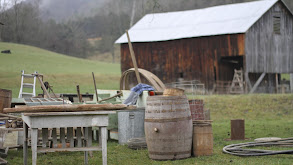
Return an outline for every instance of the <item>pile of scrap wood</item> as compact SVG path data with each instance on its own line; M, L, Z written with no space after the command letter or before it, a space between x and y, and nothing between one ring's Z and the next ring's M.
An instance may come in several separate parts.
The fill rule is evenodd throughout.
M25 106L14 108L5 108L4 111L3 109L4 113L22 113L31 112L29 113L38 112L73 112L92 111L100 111L115 110L134 109L136 108L133 106L128 106L124 104L81 104L69 105L65 104L63 105L50 105L30 106Z

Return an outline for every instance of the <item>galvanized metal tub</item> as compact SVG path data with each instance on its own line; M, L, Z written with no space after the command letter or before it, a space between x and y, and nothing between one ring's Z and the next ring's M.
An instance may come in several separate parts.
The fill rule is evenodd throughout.
M119 144L126 144L128 140L132 138L136 138L145 137L144 128L145 108L142 108L138 110L124 110L118 111L118 138Z
M147 103L145 117L145 129L146 139L149 155L150 158L156 160L167 160L180 159L187 158L191 156L192 139L192 123L190 109L188 101L186 96L149 96L147 99Z
M10 108L11 106L12 95L12 91L11 90L1 89L0 90L0 113L3 113L3 109L6 108Z

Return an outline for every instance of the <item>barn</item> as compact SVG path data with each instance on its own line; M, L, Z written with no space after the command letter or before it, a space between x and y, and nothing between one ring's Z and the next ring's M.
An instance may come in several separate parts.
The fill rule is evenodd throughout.
M274 92L280 80L280 74L287 73L293 73L293 20L292 13L283 1L279 0L261 0L252 2L224 5L194 10L174 12L150 14L146 15L133 26L129 31L130 38L132 43L136 58L138 67L148 70L156 75L165 83L175 82L179 80L198 80L205 84L207 90L212 90L216 82L221 81L232 81L234 74L234 70L242 70L246 86L249 91L264 92ZM133 67L127 41L126 33L114 42L121 45L121 72Z

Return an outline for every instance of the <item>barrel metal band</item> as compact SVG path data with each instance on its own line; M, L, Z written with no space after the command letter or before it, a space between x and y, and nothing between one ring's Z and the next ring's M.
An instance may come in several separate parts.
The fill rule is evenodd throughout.
M187 154L191 154L191 150L187 151L175 152L159 152L149 151L149 154L154 155L180 155Z
M191 120L191 116L187 116L189 117L176 118L162 119L145 119L145 122L156 122L160 123L167 122L175 122L180 121Z

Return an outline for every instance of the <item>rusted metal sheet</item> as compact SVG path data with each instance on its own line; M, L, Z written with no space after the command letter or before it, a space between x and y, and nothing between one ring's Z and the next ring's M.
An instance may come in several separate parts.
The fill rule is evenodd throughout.
M223 63L221 59L227 57L244 56L244 44L245 38L244 34L234 34L232 35L226 35L196 38L184 39L160 42L138 43L133 43L133 46L139 68L145 69L155 74L165 83L177 81L181 78L185 80L199 80L206 85L206 89L212 89L213 85L216 80L232 80L234 72L234 66L232 65ZM127 44L121 44L121 71L123 72L133 67L130 54L129 49Z

